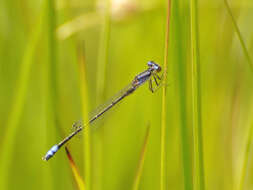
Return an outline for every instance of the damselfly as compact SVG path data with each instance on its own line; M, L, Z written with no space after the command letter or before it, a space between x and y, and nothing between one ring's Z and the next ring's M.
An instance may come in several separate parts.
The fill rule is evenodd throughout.
M100 109L96 112L94 116L93 115L89 121L89 125L90 124L92 123L115 105L123 99L134 92L136 89L147 81L149 81L149 89L150 89L152 93L158 88L162 80L161 77L157 74L161 71L161 67L153 61L150 61L146 64L148 65L148 69L147 69L143 72L137 75L133 80L119 95L112 99L110 103L107 106ZM75 131L70 134L64 139L59 143L53 146L46 154L42 159L46 161L53 157L58 150L72 138L82 130L83 130L86 125L82 125L82 123L81 122L77 122L75 127ZM156 87L157 88L153 88L153 83Z

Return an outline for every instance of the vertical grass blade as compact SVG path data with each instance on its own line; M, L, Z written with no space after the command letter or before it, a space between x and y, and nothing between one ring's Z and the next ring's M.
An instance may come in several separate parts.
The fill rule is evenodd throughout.
M253 73L253 65L252 60L249 54L248 50L244 41L241 33L234 17L231 9L229 5L227 0L224 0L224 3L227 10L231 19L237 35L239 39L244 54L250 67L250 69ZM247 168L249 159L249 153L251 148L251 144L253 129L253 125L251 125L250 128L249 133L246 144L246 148L244 156L243 165L241 173L241 176L239 184L239 190L243 190L244 189L245 177L247 172Z
M101 23L101 25L99 43L98 58L96 82L96 101L97 105L101 104L104 101L106 93L106 89L105 85L107 82L107 70L109 54L110 29L111 27L111 0L107 0L103 1L100 2L103 2L103 6L104 8ZM94 147L95 147L96 151L97 149L94 162L96 162L96 166L94 172L93 172L95 177L96 176L94 184L94 189L103 189L102 185L103 181L104 166L103 165L103 158L105 153L103 145L104 140L104 132L102 128L101 133L100 133L96 136L95 137L96 142Z
M146 130L146 134L144 140L144 142L142 148L140 157L137 170L136 173L135 180L134 178L133 190L138 190L139 188L140 180L143 170L144 163L146 154L148 141L150 130L150 126L148 126Z
M243 165L242 168L241 175L239 183L239 190L244 190L245 178L246 178L247 170L249 162L250 152L252 148L252 144L253 130L253 124L251 124L250 129L248 134L246 144L247 142L246 147L246 149L244 155Z
M48 98L46 99L47 103L47 120L48 128L52 123L52 127L57 125L57 114L58 112L57 107L58 109L57 103L58 99L56 98L58 97L57 92L58 92L57 87L58 89L57 80L57 46L55 30L56 28L56 13L54 1L48 0L47 1L47 7L46 12L47 18L46 22L47 38L47 50L48 58L47 62L45 62L46 75L47 79L46 79L48 91Z
M91 163L90 156L91 158L90 151L90 135L89 122L88 113L89 109L88 98L88 90L86 78L87 78L86 74L85 65L85 58L83 45L82 47L81 45L78 54L79 54L78 63L79 61L80 80L80 90L81 96L83 123L87 124L86 125L85 127L84 139L84 170L86 185L86 189L89 190L90 188L90 173Z
M85 184L76 165L67 147L65 147L65 149L70 165L74 178L77 184L79 190L85 190Z
M162 91L162 104L161 121L162 119L161 128L161 147L160 174L160 189L163 190L164 190L165 186L165 182L164 184L165 178L165 138L166 120L167 111L166 108L166 85L165 86L164 84ZM167 72L168 64L168 54L169 40L169 36L170 18L170 5L171 1L169 0L168 0L167 4L168 4L167 10L166 25L165 37L164 52L164 61L163 65L164 73L163 72L164 78L164 83L166 84L167 80L167 76L168 70Z
M199 190L203 190L205 189L204 170L203 155L202 122L202 108L201 101L202 103L201 96L201 84L200 63L199 46L198 17L198 0L191 0L191 10L190 14L191 20L191 36L192 70L192 87L193 121L193 127L194 149L194 182L195 188L193 189Z
M188 19L185 12L188 10L187 1L183 1L181 2L177 1L173 1L171 5L172 5L172 12L171 23L172 25L171 30L173 38L172 47L175 69L175 74L177 78L178 83L178 87L176 88L178 95L179 115L180 122L179 125L180 129L180 133L182 161L183 174L184 188L186 190L193 190L192 177L192 169L191 152L192 148L188 130L188 124L187 99L188 95L187 90L187 77L186 73L187 69L186 68L188 60L188 50L187 46L188 40L188 30L187 32L188 27L187 23Z
M42 22L44 18L44 4L43 6L37 23L35 26L28 43L25 49L23 59L21 63L20 71L17 82L16 87L15 95L13 97L13 103L10 112L9 117L7 121L6 130L1 142L1 151L2 153L0 159L0 189L8 189L7 185L8 183L8 176L11 174L9 169L12 158L12 155L14 150L14 146L15 138L18 128L18 126L24 105L24 103L27 92L31 67L32 65L36 47L38 43L42 28Z
M224 0L225 6L229 14L229 16L230 16L234 27L237 35L238 37L243 50L243 52L246 58L252 72L253 72L253 65L252 60L248 52L246 45L244 41L241 33L234 17L230 7L227 0Z
M58 60L57 49L57 44L55 32L56 26L56 14L55 1L49 0L45 0L46 7L45 10L45 23L43 26L43 34L46 40L42 43L45 48L45 57L42 68L44 69L43 78L44 88L44 98L43 96L45 109L45 121L46 135L47 149L51 144L51 140L55 138L57 134L56 130L58 126L57 114L59 113L58 106L57 101L58 103L58 98L57 91L58 93L57 76L58 72L57 71ZM52 189L56 188L56 181L57 177L61 177L61 174L58 173L59 165L55 164L49 166L45 171L44 175L47 181L50 181L48 188Z
M111 0L106 0L105 2L104 0L105 6L105 7L102 24L102 28L100 32L100 42L98 56L97 78L97 87L96 85L97 91L97 99L98 101L102 101L104 98L105 93L106 75L106 71L108 60L109 44L110 34L111 16L110 18L111 12Z

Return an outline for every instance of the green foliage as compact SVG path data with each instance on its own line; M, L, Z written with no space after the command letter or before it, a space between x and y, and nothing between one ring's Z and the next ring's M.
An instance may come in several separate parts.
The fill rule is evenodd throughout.
M167 0L136 1L132 0L80 1L25 1L19 2L3 0L0 7L1 28L0 35L0 135L0 189L78 189L75 180L84 181L85 188L95 190L141 189L150 190L159 189L163 183L165 189L205 189L252 189L252 160L250 152L252 148L252 82L253 13L251 0L232 1L207 0L203 1L171 0L171 14L168 40L166 36ZM163 71L167 69L166 92L164 87L152 95L146 84L114 108L101 119L91 126L89 134L82 136L90 139L79 140L77 136L67 144L75 163L72 170L63 148L50 161L44 162L41 158L52 145L57 143L70 132L71 125L121 89L131 81L135 75L147 68L146 64L148 60L153 60L163 66ZM73 168L79 171L76 179L71 175ZM147 123L150 123L149 135L145 137ZM84 50L79 53L79 44L84 44ZM163 47L169 40L168 47ZM81 61L79 55L85 56ZM195 67L192 73L192 63ZM196 122L201 122L201 128Z

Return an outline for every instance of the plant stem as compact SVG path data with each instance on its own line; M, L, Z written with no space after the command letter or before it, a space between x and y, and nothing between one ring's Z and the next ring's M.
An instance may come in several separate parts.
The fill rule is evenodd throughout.
M191 40L192 62L192 91L193 123L193 127L194 149L194 164L195 176L194 174L195 189L202 190L206 189L205 188L204 172L203 153L203 148L202 125L202 108L201 101L202 103L201 94L201 83L200 62L199 45L198 16L198 1L196 0L191 0Z

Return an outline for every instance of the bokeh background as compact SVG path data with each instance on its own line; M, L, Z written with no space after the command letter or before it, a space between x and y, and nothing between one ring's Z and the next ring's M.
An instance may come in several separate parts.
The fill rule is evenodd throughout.
M41 159L49 148L71 132L71 125L112 96L129 83L135 75L147 68L147 61L153 60L163 66L166 24L167 0L114 0L62 1L2 0L0 4L0 150L0 189L82 189L73 174L70 163L63 148L48 163ZM252 94L253 74L251 57L253 53L253 0L229 0L228 2L246 48L245 52L224 0L199 0L198 8L201 79L203 146L205 189L214 190L253 189L253 171L251 144L251 127L253 127L253 103ZM148 89L148 85L144 85L94 124L89 132L73 139L67 145L86 189L99 190L133 189L141 163L140 158L144 159L137 189L154 190L160 188L160 172L162 89L153 94ZM182 153L182 142L186 142L190 156L187 161L191 173L194 177L193 152L192 97L190 27L190 0L172 0L170 29L168 69L166 105L167 111L166 118L165 173L165 189L184 189ZM186 131L187 138L181 135L181 130ZM146 138L147 144L143 146Z

